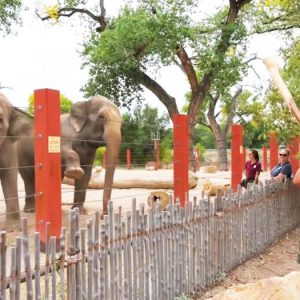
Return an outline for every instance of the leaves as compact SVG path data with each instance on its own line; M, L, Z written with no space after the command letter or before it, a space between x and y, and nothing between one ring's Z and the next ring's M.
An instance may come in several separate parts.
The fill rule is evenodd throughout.
M11 32L11 30L13 23L20 23L20 19L18 18L22 4L22 0L1 0L0 3L0 30L3 34L7 34Z

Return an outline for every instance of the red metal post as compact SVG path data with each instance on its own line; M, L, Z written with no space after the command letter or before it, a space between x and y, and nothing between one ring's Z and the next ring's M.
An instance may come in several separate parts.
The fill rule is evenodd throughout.
M44 250L46 239L46 224L50 221L50 236L55 236L59 239L61 231L62 218L61 205L61 165L60 142L60 93L56 90L46 89L34 90L34 103L35 121L34 125L35 135L35 178L36 198L35 203L36 225L36 231L40 232L41 244L41 249Z
M292 168L292 172L294 176L299 167L299 158L297 158L297 156L299 152L299 144L300 140L299 136L295 136L292 140L291 147L290 160Z
M263 159L263 171L267 171L268 170L268 166L267 151L267 147L265 146L264 145L262 149Z
M188 201L189 185L188 179L189 159L189 140L188 123L188 119L187 115L179 114L173 115L173 124L174 128L173 135L173 143L174 145L173 154L174 170L173 168L174 176L174 200L179 199L181 207L184 207L186 201Z
M127 148L127 169L129 169L130 171L131 167L131 149Z
M243 145L243 127L240 125L235 124L231 126L232 135L231 148L231 187L233 191L237 191L237 186L240 182L242 179L242 174L244 167L243 160L244 162Z
M276 138L275 132L270 132L269 140L270 148L270 170L272 170L278 163L278 142Z
M159 158L159 140L155 139L154 141L155 157L155 170L158 170L159 168L160 161Z

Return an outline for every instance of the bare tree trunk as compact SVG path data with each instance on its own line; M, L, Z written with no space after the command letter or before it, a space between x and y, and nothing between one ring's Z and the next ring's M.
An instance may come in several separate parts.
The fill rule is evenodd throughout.
M222 138L217 140L216 145L217 149L218 161L218 169L221 171L228 171L228 165L227 150L226 137L222 137Z

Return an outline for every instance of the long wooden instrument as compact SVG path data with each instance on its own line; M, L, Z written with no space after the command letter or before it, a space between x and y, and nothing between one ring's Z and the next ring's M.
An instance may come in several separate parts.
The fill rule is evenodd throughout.
M291 94L281 76L279 71L279 67L277 63L276 59L275 59L271 57L266 57L263 61L267 68L274 84L278 89L291 111L296 118L299 123L300 123L300 112Z
M296 118L299 123L300 123L300 112L291 94L281 76L279 71L279 67L275 58L268 57L263 60L263 61L267 68L276 87L277 87L283 98ZM299 167L293 178L293 183L298 186L300 187L300 169Z

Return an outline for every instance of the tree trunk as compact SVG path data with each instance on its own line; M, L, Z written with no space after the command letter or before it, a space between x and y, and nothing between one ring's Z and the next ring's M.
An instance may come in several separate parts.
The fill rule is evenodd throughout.
M221 171L228 171L228 163L227 152L227 148L226 137L222 136L221 138L217 140L216 144L217 148L218 162L218 169Z

